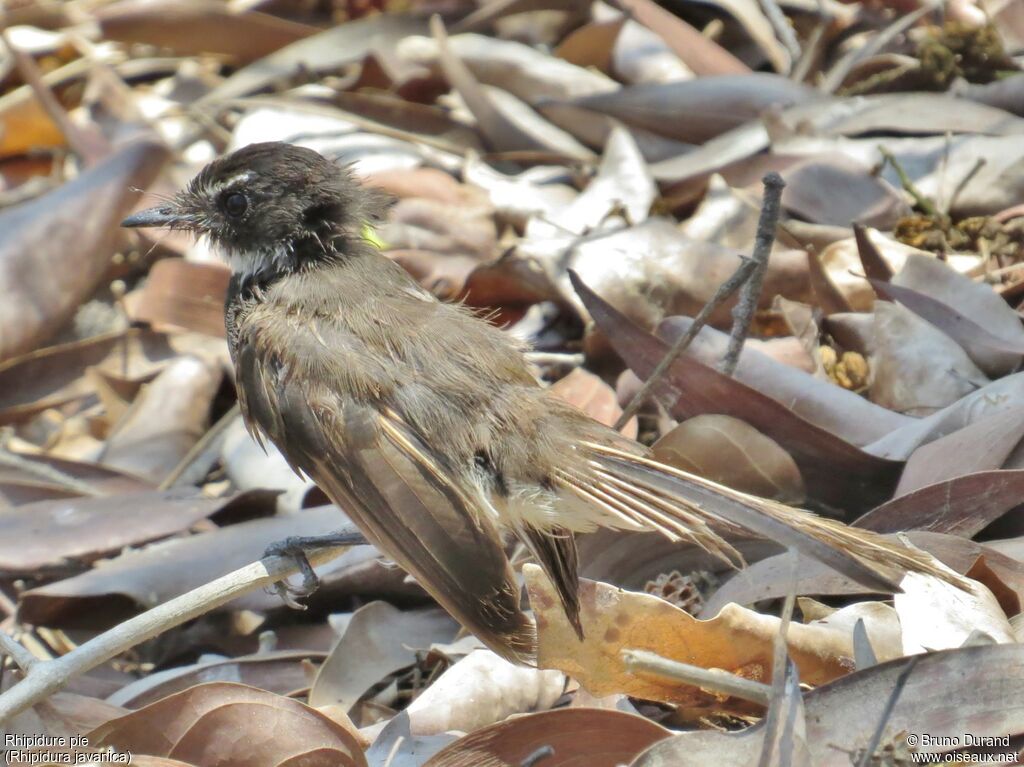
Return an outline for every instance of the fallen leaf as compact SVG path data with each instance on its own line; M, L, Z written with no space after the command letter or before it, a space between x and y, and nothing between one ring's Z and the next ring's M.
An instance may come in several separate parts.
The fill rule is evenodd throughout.
M749 679L766 682L771 678L774 639L779 630L779 618L749 611L737 605L727 605L711 620L700 620L652 595L624 591L602 583L582 579L580 585L580 616L585 638L581 641L565 617L552 584L537 566L527 564L523 570L538 626L538 665L543 668L559 668L572 676L592 694L599 696L615 693L691 707L729 710L729 705L719 697L690 686L627 671L620 654L623 649L648 650L666 658L706 668L721 669ZM802 680L810 684L820 684L848 673L852 662L852 636L821 627L791 624L787 636L790 655L800 670Z
M559 671L534 669L512 664L489 650L473 651L444 672L406 708L413 735L434 735L450 730L471 732L516 714L548 709L557 701L565 689L565 678Z
M415 663L419 652L425 651L435 642L452 640L458 630L458 625L441 610L400 610L384 602L377 601L363 606L354 613L345 630L318 671L309 694L309 705L316 707L335 705L347 713L371 687L396 672Z
M900 413L919 416L932 414L982 387L990 381L954 340L901 305L877 301L874 311L873 349L870 360L873 374L869 392L871 400L877 404Z
M805 490L800 472L791 456L776 443L745 422L726 415L702 415L686 420L660 438L652 447L653 457L664 463L744 492L788 503L799 503L804 500Z
M622 412L618 404L615 392L612 388L597 376L582 368L577 368L550 387L550 393L569 403L601 423L612 427ZM635 417L623 426L622 433L631 438L636 438L637 424Z
M10 287L0 312L0 361L36 348L70 319L79 306L92 295L109 269L115 239L118 235L117 224L130 209L139 192L131 190L147 186L159 171L167 157L167 148L151 139L140 139L127 144L102 162L84 171L79 177L32 201L0 211L0 227L5 233L0 254L0 281ZM33 278L29 275L45 275L45 279Z
M982 471L971 472L946 480L898 491L898 496L861 516L853 524L859 527L885 533L914 529L926 530L971 538L991 523L1018 506L1024 494L1024 470Z
M366 767L367 762L355 737L344 728L300 702L245 685L217 682L197 686L169 696L90 731L89 742L100 746L109 745L132 753L177 758L200 764L240 765L274 767L292 760L305 760L315 753L321 762L347 767ZM214 737L216 733L230 733L230 737Z
M559 767L618 767L652 744L669 736L671 732L643 717L623 712L589 708L573 708L547 711L507 720L476 731L447 746L426 762L423 767L519 767L543 747L549 747Z

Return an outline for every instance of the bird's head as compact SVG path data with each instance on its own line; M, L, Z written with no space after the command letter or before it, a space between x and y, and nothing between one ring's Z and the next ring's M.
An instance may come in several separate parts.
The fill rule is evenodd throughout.
M337 239L348 237L358 238L366 222L381 217L387 205L380 193L364 188L346 171L312 150L275 141L246 146L207 165L187 186L164 204L135 213L121 223L127 227L162 227L189 231L199 236L206 235L218 251L227 258L234 271L243 275L297 270L322 258L336 258L342 252Z

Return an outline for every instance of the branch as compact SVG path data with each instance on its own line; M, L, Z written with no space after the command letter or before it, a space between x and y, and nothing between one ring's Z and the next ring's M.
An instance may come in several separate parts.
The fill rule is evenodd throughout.
M764 187L763 201L755 238L754 250L752 255L753 273L741 288L739 301L733 309L733 322L727 351L722 364L722 371L725 375L732 376L738 361L758 304L780 215L782 192L786 184L777 172L769 172L762 180Z
M649 651L630 649L623 649L620 654L626 668L631 672L675 681L728 695L768 706L771 700L771 686L735 675L720 669L709 669L665 658Z
M717 290L710 300L704 305L687 330L673 345L630 401L617 420L613 428L618 431L633 417L671 366L689 346L708 321L712 313L739 289L753 281L757 276L763 229L771 223L767 235L769 239L763 257L765 269L779 215L781 193L784 183L778 173L770 173L764 177L765 194L758 226L753 259L744 258L736 270ZM756 287L758 295L763 276L763 270ZM753 301L756 307L757 299L756 295ZM766 213L769 208L773 210Z
M0 696L0 726L19 713L35 705L67 685L69 681L83 674L125 651L172 628L182 624L257 588L274 583L298 572L299 566L294 558L285 556L268 556L140 614L91 639L65 655L55 659L31 663L23 680ZM310 564L321 564L338 556L350 547L334 547L309 553ZM18 651L6 641L2 646L19 660Z

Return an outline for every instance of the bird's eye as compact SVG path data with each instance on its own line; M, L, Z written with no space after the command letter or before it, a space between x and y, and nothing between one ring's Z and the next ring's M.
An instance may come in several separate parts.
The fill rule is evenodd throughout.
M224 199L223 203L224 209L228 216L235 218L241 217L246 211L248 206L246 195L236 192L227 195Z

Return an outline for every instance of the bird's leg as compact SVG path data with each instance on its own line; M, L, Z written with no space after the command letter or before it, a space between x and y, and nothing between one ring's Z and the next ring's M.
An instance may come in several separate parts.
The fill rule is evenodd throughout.
M274 584L274 589L285 603L294 609L305 610L305 606L296 601L295 597L305 597L311 595L319 586L319 579L308 559L307 552L325 548L362 545L369 543L361 532L353 527L347 527L327 534L315 536L291 536L268 546L264 552L264 557L275 556L292 558L295 562L302 576L302 584L295 587L282 580Z

